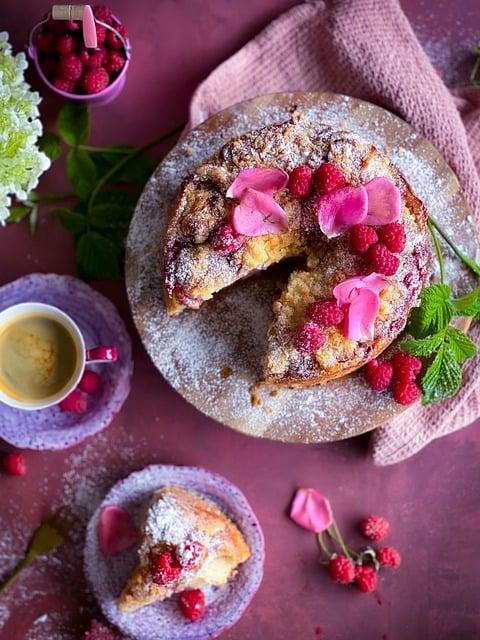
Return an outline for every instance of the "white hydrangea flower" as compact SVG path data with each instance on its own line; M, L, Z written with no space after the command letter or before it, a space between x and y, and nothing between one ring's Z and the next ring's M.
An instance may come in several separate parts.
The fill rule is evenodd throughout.
M12 54L12 48L8 41L8 33L1 31L0 36L0 223L4 223L8 216L12 195L19 200L25 200L31 190L37 186L40 175L50 166L50 161L46 155L38 150L36 144L43 131L39 116L38 104L42 100L37 92L33 92L23 76L28 64L24 53Z

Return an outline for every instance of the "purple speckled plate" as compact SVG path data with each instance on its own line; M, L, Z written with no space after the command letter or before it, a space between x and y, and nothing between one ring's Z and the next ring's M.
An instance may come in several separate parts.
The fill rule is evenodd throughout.
M71 316L81 329L87 348L100 345L117 346L120 358L114 364L88 365L88 369L95 370L101 377L101 386L97 393L88 397L88 409L82 414L63 412L56 406L36 411L23 411L0 403L0 437L17 447L41 450L55 450L67 448L104 429L120 410L130 391L130 380L133 369L130 338L124 324L115 307L109 300L86 284L71 276L48 274L33 274L16 280L0 288L0 311L12 305L24 302L41 302L56 306Z
M264 548L264 538L258 521L246 499L240 491L223 477L200 468L163 465L153 465L131 475L114 485L92 517L87 529L84 562L86 576L106 618L114 625L134 640L204 640L216 637L239 620L259 587L263 576ZM199 493L217 504L240 528L252 553L248 561L240 566L236 575L223 587L211 587L204 589L207 605L206 613L200 621L190 622L183 617L179 611L176 596L162 602L158 602L133 612L123 613L118 610L116 601L137 561L137 550L133 548L115 556L106 556L100 550L97 538L97 528L100 511L104 505L119 505L129 512L137 525L141 527L141 515L144 507L154 491L167 484L180 486Z

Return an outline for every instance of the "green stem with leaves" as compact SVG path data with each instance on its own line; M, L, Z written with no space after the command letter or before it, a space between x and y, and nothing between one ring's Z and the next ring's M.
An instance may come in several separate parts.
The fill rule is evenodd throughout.
M443 239L452 250L457 257L476 275L480 277L480 265L474 260L465 254L456 246L454 242L440 224L433 218L429 215L429 226L433 227Z
M445 280L445 268L444 261L441 249L435 228L430 218L427 222L432 238L434 245L435 250L438 264L439 267L440 279L441 284L444 284Z

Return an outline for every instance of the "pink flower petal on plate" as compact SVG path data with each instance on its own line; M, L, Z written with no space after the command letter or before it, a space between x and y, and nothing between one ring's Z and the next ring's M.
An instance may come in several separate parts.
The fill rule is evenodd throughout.
M365 288L356 290L352 296L352 300L347 311L344 323L344 329L346 338L357 341L371 341L374 337L374 328L375 322L380 306L380 299L377 293Z
M382 177L376 177L364 185L368 196L368 209L366 218L364 222L368 225L383 225L398 221L401 215L401 196L400 191L396 185L389 179Z
M232 226L237 233L247 236L255 236L280 233L288 228L288 217L286 213L272 197L253 189L247 189L243 195L239 204L233 209L232 218Z
M335 190L321 197L317 201L317 215L321 231L329 238L335 237L340 235L356 224L363 222L367 214L367 203L368 205L367 192L363 186L357 187L346 187Z
M290 512L290 518L300 526L308 530L315 532L320 532L329 528L332 523L333 518L331 506L328 499L313 489L310 488L306 489L302 488L297 491L292 504Z
M247 189L253 189L268 195L272 196L278 191L284 188L288 182L288 175L284 170L273 168L249 168L241 171L230 186L226 193L227 197L240 199L244 194Z
M128 512L122 508L114 505L108 505L103 508L100 515L97 532L99 544L100 548L104 554L111 555L117 554L133 545L139 539L139 533L132 520Z
M387 278L374 272L373 272L367 276L357 276L346 280L337 285L333 290L333 294L336 299L339 306L348 305L351 301L351 294L356 290L365 288L378 294L385 289L388 284Z

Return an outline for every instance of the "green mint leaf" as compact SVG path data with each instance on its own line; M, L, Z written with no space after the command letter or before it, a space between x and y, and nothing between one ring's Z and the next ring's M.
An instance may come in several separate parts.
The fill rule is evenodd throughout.
M480 288L476 288L462 297L452 300L455 316L470 316L472 317L480 314Z
M72 149L68 152L67 159L67 173L76 194L81 200L87 200L91 192L95 185L97 174L95 166L88 153L78 149Z
M39 139L37 143L40 151L44 152L47 156L52 162L58 159L61 154L61 144L59 136L57 134L50 132L44 132L42 136Z
M451 290L449 286L442 284L434 284L424 288L420 294L421 305L412 310L407 327L407 332L411 334L414 338L422 338L442 330L448 326L453 315L453 306L450 300Z
M60 135L67 144L74 147L85 143L88 138L90 128L88 107L82 103L71 101L66 104L59 112L57 120L57 125Z
M475 344L465 333L458 329L453 327L448 327L446 331L446 340L458 364L462 364L469 358L474 356L477 352L477 348Z
M433 355L440 348L444 341L445 335L445 330L424 338L409 340L401 343L401 349L409 354L421 357L427 357Z
M117 228L118 229L122 228L127 229L130 221L132 211L130 208L115 204L98 204L91 209L89 220L92 225L93 226L100 229Z
M462 372L450 345L445 342L440 348L432 362L426 371L421 382L423 391L422 404L427 405L432 404L453 396L457 393L461 385L462 379Z
M118 278L120 275L120 269L119 262L120 252L117 247L110 239L103 236L96 232L88 232L80 237L76 250L77 261L81 275L87 279L110 278Z
M8 224L20 222L22 220L30 213L30 209L26 207L12 207L9 211L9 215L6 221Z
M57 208L51 211L51 214L59 219L63 226L71 233L75 235L82 233L86 230L87 226L86 217L80 213L63 208Z

